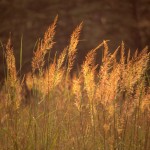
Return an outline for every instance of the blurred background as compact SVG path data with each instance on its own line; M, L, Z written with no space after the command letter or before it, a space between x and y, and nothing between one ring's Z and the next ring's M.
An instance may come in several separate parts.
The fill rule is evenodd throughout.
M125 46L127 50L131 47L132 53L137 47L140 51L145 45L150 45L150 0L0 0L0 41L5 45L11 31L13 41L14 53L17 59L16 60L17 66L19 66L19 55L21 42L21 38L23 35L23 68L24 72L28 72L30 69L31 60L33 53L34 46L38 38L43 37L44 33L48 27L53 21L57 13L59 17L57 25L55 40L56 43L52 51L54 55L56 51L60 52L69 42L69 39L72 32L78 24L83 21L84 24L80 39L81 40L78 47L78 52L77 63L81 64L86 53L91 49L95 47L104 40L110 40L109 44L111 52L123 41L125 42ZM0 48L0 67L1 77L3 72L2 65L3 67L2 58L2 45Z

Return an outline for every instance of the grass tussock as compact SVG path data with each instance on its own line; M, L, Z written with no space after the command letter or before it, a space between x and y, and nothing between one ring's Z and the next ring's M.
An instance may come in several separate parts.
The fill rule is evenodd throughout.
M136 51L134 55L130 57L130 49L126 58L125 53L125 48L123 42L112 54L109 52L108 41L104 41L95 48L88 52L79 72L75 72L72 77L70 74L74 65L80 33L82 28L82 22L72 33L69 45L61 52L59 56L56 55L52 62L50 62L48 67L45 67L45 57L51 50L53 46L57 17L56 17L53 23L46 32L43 39L39 40L36 51L34 52L31 64L32 70L22 78L16 70L15 59L11 42L9 38L6 48L5 54L7 69L7 74L3 85L0 92L0 149L7 150L5 149L25 150L32 149L39 150L43 149L47 150L51 149L56 150L68 150L72 149L77 150L110 150L114 149L123 150L148 150L150 147L150 89L149 77L147 75L149 60L148 48L146 47L140 52ZM102 62L101 66L95 63L96 52L101 48L103 52ZM120 58L118 61L118 54L120 51Z

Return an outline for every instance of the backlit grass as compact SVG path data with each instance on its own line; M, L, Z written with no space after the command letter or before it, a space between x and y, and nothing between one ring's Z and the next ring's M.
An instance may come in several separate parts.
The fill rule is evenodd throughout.
M32 69L29 73L21 76L21 65L19 71L16 70L15 59L10 37L4 52L7 69L5 80L0 91L0 149L27 150L72 150L110 150L114 149L119 150L148 150L150 147L150 87L149 78L147 74L148 69L149 57L148 48L146 47L140 52L136 51L132 57L129 49L127 58L125 54L124 42L111 54L109 51L108 41L104 41L95 48L88 52L83 63L78 71L74 72L71 76L77 53L77 47L82 26L82 22L71 35L70 44L63 49L60 55L55 55L53 61L49 61L48 67L45 67L45 56L49 54L53 46L57 17L45 33L43 39L38 41L37 48L33 55L33 58L31 63ZM102 63L101 66L95 63L96 52L99 50L103 51ZM120 52L120 59L116 58ZM20 64L23 62L20 59Z

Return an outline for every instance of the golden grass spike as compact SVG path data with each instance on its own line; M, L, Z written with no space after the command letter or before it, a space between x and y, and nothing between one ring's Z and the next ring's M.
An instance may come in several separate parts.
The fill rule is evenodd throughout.
M100 103L104 105L105 106L107 104L112 102L115 98L117 92L118 86L118 82L120 78L120 72L118 64L116 60L116 56L118 51L120 47L119 47L115 50L113 54L110 54L108 50L108 46L107 48L106 45L107 47L106 42L104 47L106 52L105 51L105 55L106 56L102 57L106 59L103 59L103 62L100 69L98 76L99 76L99 80L96 93L96 96Z
M65 48L64 49L60 55L57 62L57 69L59 70L62 66L65 60L67 49L67 47Z
M44 76L41 78L42 82L42 83L41 87L39 87L39 90L45 95L47 94L59 84L62 80L64 74L64 70L60 68L58 68L56 60L56 58L55 58L52 64L50 64L49 68L44 72ZM42 90L41 88L42 87Z
M99 44L96 48L95 48L88 52L88 54L87 54L85 59L84 66L89 66L90 67L91 65L91 69L93 67L95 58L96 52L99 48L103 46L104 43Z
M108 47L107 42L108 41L103 41L104 45L104 54L102 59L102 63L101 67L99 71L99 77L101 78L105 77L103 78L107 78L108 73L107 75L109 68L110 70L111 59Z
M73 79L73 84L72 89L74 94L76 95L77 99L80 99L81 97L81 82L79 77L78 79L75 75Z
M108 57L108 53L109 55L108 50L109 49L108 46L107 41L105 40L103 41L104 47L104 52L102 60L102 62L106 61Z
M6 57L7 73L7 78L5 84L6 91L5 91L8 96L7 97L7 106L9 107L13 107L11 108L13 111L18 109L21 103L21 98L22 100L21 96L22 86L20 83L20 82L17 77L17 74L15 62L15 58L13 52L13 48L11 44L11 38L9 38L7 43L6 46Z
M96 51L105 43L100 43L102 44L99 44L96 48L91 50L92 51L89 51L82 66L82 71L84 79L84 87L86 91L89 101L89 107L91 119L91 121L92 127L94 124L94 116L93 111L95 110L95 106L93 102L95 94L96 89L95 76L95 71L97 67L97 66L98 65L94 66L94 61L96 53Z
M134 89L137 83L139 83L142 79L142 78L144 75L146 70L147 70L149 58L149 53L147 53L148 49L146 48L148 47L144 48L138 55L136 51L135 53L136 53L132 59L133 60L129 61L124 69L125 70L121 72L122 74L122 89L127 89L125 90L129 93L133 93L134 91Z
M33 74L30 73L26 74L26 80L25 80L28 90L31 91L33 87L33 80L32 75Z
M73 32L71 36L70 44L68 50L68 65L67 72L69 73L71 70L73 66L76 55L75 56L77 49L76 48L79 41L79 38L80 32L82 28L83 23L80 23L79 27L78 25L77 27Z
M44 50L48 49L51 49L54 43L53 41L55 33L56 24L58 19L58 16L56 16L52 25L50 26L49 27L45 33L44 36L43 43L42 41L43 45L43 53L47 51Z
M138 49L136 49L136 50L133 57L135 60L138 56Z
M150 55L150 53L148 53L148 46L146 46L140 53L139 55L140 57L146 55Z
M34 73L36 69L41 70L43 68L45 61L44 63L44 58L48 51L49 50L53 47L54 42L53 41L55 33L55 31L56 25L58 17L57 15L53 23L47 30L44 35L44 38L38 42L37 50L34 52L34 56L32 60L32 69L33 73Z
M131 54L131 50L129 48L127 58L127 64L130 60Z
M115 63L116 65L117 59L116 61L117 54L119 50L120 46L118 46L114 52L114 53L110 55L110 60L112 64Z
M120 62L124 67L125 61L125 49L124 42L122 40L121 47L121 53Z
M80 76L78 79L75 75L73 79L72 82L73 80L72 90L75 96L75 106L77 107L78 111L81 111L82 110L82 106L81 101L82 96L81 81Z
M13 52L13 48L11 44L11 38L9 38L6 46L6 61L8 74L8 78L10 81L14 81L14 83L17 79L17 74L16 69L15 58Z
M87 92L89 95L89 97L92 97L94 91L95 85L94 81L95 71L97 67L97 66L98 65L94 66L94 61L96 53L96 49L97 50L104 44L103 43L99 44L95 49L93 49L90 51L88 53L82 66L82 71L84 78L85 88Z

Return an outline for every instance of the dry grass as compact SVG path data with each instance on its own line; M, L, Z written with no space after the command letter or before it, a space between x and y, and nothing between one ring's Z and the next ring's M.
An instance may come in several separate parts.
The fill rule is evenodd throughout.
M15 58L13 54L13 49L11 45L11 39L9 39L6 48L6 54L7 74L4 85L0 92L1 99L0 104L0 149L26 149L32 149L39 150L43 149L68 150L72 149L81 150L97 150L110 150L114 149L129 150L148 150L150 146L150 83L148 83L149 77L146 76L148 68L149 58L148 47L144 48L139 54L136 50L134 57L130 56L130 50L126 59L125 54L124 42L115 50L113 54L109 53L108 41L104 41L95 48L88 52L87 56L85 56L85 60L81 66L81 70L77 72L71 78L70 74L73 67L76 56L80 32L82 27L82 23L75 29L71 36L70 45L63 50L58 57L56 56L46 69L44 66L45 62L44 60L45 56L53 46L57 16L53 24L49 27L45 34L43 39L38 42L37 49L33 54L32 65L32 71L26 75L22 80L18 75L15 64ZM95 61L96 53L99 49L103 49L102 65L99 68ZM117 60L117 55L120 50L120 60ZM24 96L28 93L27 97Z

